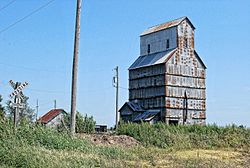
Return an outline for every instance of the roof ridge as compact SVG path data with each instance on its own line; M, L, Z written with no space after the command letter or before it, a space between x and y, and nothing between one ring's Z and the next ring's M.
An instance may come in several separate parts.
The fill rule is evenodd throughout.
M172 20L162 23L149 27L148 28L148 29L158 26L165 24L169 22L171 22L179 20L183 20L187 18L187 16L185 16Z
M178 26L182 22L185 20L187 20L193 29L195 29L195 28L191 22L188 18L187 16L185 16L172 20L159 24L153 26L148 28L149 29L144 30L140 35L140 36L144 36L149 34L161 31L167 29Z

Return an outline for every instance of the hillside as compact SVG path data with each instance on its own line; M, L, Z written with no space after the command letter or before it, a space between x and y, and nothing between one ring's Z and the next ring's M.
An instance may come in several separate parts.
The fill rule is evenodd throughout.
M125 125L120 128L119 134L127 134L132 136L141 143L138 145L126 146L99 144L94 144L89 140L92 135L82 136L78 136L72 139L67 133L58 133L57 131L38 126L26 124L21 124L14 133L11 122L7 121L0 121L0 167L92 167L246 167L250 165L249 144L249 138L250 132L248 129L236 127L221 128L213 126L214 129L207 127L173 127L160 125L150 126L146 124L140 125ZM217 133L211 133L216 130L221 133L226 132L222 137L228 137L228 139L212 138L209 136L215 136ZM203 129L208 131L208 128L211 132L201 132ZM159 139L159 135L162 135L162 139ZM193 143L197 140L199 140L199 143ZM203 142L206 138L209 141ZM197 139L202 137L203 139ZM225 140L229 143L224 142Z

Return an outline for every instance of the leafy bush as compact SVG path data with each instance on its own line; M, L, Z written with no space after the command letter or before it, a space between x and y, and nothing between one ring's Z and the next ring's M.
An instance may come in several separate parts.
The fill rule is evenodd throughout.
M201 126L196 125L184 126L175 126L167 125L163 123L159 123L152 125L145 123L139 124L131 123L126 124L122 124L118 129L118 134L123 134L131 136L143 143L146 146L156 146L162 148L172 147L177 148L202 148L225 147L234 147L232 148L241 147L250 147L250 130L246 128L242 127L238 127L234 125L231 126L221 127L215 125Z
M94 133L95 129L95 125L96 123L93 117L94 116L88 117L87 114L83 117L81 113L79 112L77 112L76 117L76 133ZM65 125L67 130L68 128L69 130L70 124L70 116L69 114L65 114L63 123L57 128L61 131L64 131L65 129Z

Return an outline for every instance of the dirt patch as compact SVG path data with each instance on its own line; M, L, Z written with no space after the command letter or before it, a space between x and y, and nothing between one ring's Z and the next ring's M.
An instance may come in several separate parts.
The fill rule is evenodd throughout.
M82 139L83 138L90 140L93 144L100 145L111 145L125 147L133 147L139 145L141 143L132 137L126 135L122 135L104 134L81 134L79 135Z

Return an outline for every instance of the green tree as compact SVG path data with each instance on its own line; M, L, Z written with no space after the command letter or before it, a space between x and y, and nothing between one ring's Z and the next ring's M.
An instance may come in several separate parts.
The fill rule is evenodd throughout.
M0 119L3 119L5 116L4 107L2 105L2 96L0 94Z
M83 117L83 115L79 112L77 110L76 119L76 133L94 133L95 129L95 125L96 123L93 117L93 116L88 117L87 114ZM62 124L57 128L61 131L66 129L69 130L70 124L70 116L67 112L67 114L65 114L64 119L62 122Z
M22 100L22 104L24 105L24 108L22 108L18 111L20 112L19 114L20 120L26 120L30 122L34 121L35 117L35 109L32 109L29 105L28 101L29 97L25 96ZM6 111L9 117L12 118L13 118L15 110L16 109L11 106L11 100L8 100L6 104L7 104L6 109Z

